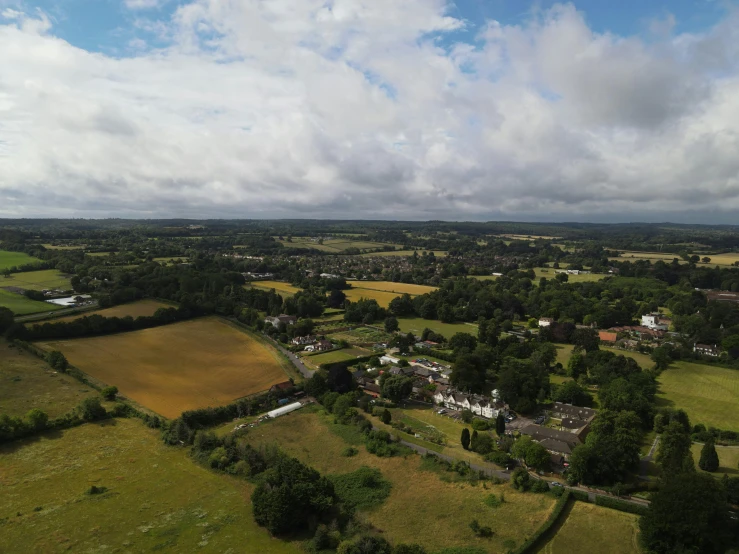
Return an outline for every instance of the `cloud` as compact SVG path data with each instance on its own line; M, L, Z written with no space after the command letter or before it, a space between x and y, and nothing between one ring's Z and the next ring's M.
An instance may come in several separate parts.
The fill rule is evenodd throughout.
M166 0L124 0L124 5L128 8L134 10L142 10L156 8L160 7Z
M666 26L651 40L594 32L572 5L558 5L515 26L489 21L474 42L451 44L452 32L464 27L442 0L274 0L195 0L179 6L169 18L136 22L137 28L154 30L167 46L150 50L142 39L129 42L130 57L116 58L79 49L56 37L47 17L13 12L0 23L3 71L0 75L0 215L299 217L353 217L434 219L531 218L549 219L660 218L662 214L734 212L739 208L739 30L737 13L702 34L673 35Z

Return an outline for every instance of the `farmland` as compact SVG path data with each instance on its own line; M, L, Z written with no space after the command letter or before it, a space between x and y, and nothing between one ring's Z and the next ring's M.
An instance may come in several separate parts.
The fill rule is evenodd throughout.
M371 351L361 348L350 348L346 349L338 350L312 355L305 356L301 359L306 365L310 365L316 368L321 364L341 362L354 359L358 357L362 357L370 355Z
M124 317L128 316L132 317L149 316L153 315L158 309L175 307L174 305L150 299L145 299L134 302L115 306L100 310L84 312L69 316L57 318L50 321L54 323L73 321L80 318L95 315L106 317Z
M382 505L370 511L358 511L358 519L374 526L391 542L419 543L432 552L448 547L470 546L492 553L504 552L520 544L542 524L554 505L554 499L548 495L518 492L506 485L476 485L448 482L432 471L424 470L419 456L381 458L370 454L361 446L358 455L348 458L340 454L352 440L346 433L350 428L331 423L333 418L302 410L253 429L248 438L254 444L274 444L327 475L349 473L363 466L376 467L392 485L390 495ZM477 538L469 532L469 523L473 519L492 527L494 534L490 539ZM485 499L491 494L505 494L505 503L496 508L485 506ZM433 532L429 528L429 522L433 522Z
M0 270L13 267L42 261L37 258L33 257L25 253L19 252L0 250Z
M115 335L42 343L38 344L46 350L61 350L72 364L100 381L117 386L123 395L166 417L173 418L186 410L226 404L238 398L266 390L272 385L287 380L285 369L292 370L292 365L278 357L270 348L251 335L240 331L216 318L210 317Z
M62 309L62 306L58 306L41 301L32 300L19 293L4 290L0 287L0 306L8 308L16 315L23 315L37 313L46 311L51 312L55 310Z
M397 293L368 289L353 288L343 291L347 299L353 302L357 302L361 299L376 300L379 306L387 308L392 300L401 295Z
M297 544L270 538L267 532L254 523L249 497L252 487L249 483L214 473L193 463L184 450L163 445L156 430L147 429L136 419L118 419L79 427L0 447L0 471L4 491L0 498L0 519L7 518L0 534L0 552L81 552L104 551L149 552L157 550L172 552L260 552L277 554L301 552ZM108 488L104 494L86 495L91 485Z
M70 278L57 270L56 269L47 270L31 271L12 274L7 277L0 277L0 287L14 287L25 290L34 290L39 291L47 289L71 289L70 282Z
M653 263L657 261L663 261L670 264L676 257L681 265L689 262L682 259L679 254L675 253L653 252L629 251L622 251L619 257L609 258L609 260L624 261L629 261L648 260ZM708 267L719 266L730 267L739 261L739 253L706 254L702 253L696 253L701 259L707 256L711 260L707 263L700 261L695 265Z
M739 476L739 446L718 446L717 444L716 449L719 459L719 467L717 471L710 474L720 479L725 473L732 477ZM701 450L704 445L697 443L693 443L691 450L695 464L697 470L703 472L699 468L698 464L700 459Z
M52 418L60 416L72 409L88 396L98 396L98 392L69 376L54 371L41 359L15 347L11 347L4 341L0 341L0 413L19 417L24 415L33 408L41 409Z
M415 317L413 318L398 318L400 329L403 333L411 332L420 336L424 328L428 328L437 333L439 333L448 338L459 332L468 333L477 336L478 328L476 324L466 323L443 323L437 320L432 320Z
M254 281L249 285L245 285L245 287L252 287L267 290L275 289L278 294L285 295L293 295L301 290L303 290L288 283L280 281Z
M567 274L567 282L571 283L592 282L598 281L604 279L608 275L591 273L589 274ZM537 282L540 278L553 279L558 275L555 269L549 268L535 268L534 270Z
M700 423L718 428L739 431L739 371L731 369L680 361L675 363L661 373L658 379L660 386L657 397L669 405L684 409L690 417L691 423L696 424Z
M600 554L637 554L642 552L638 544L638 516L582 502L575 502L571 507L566 519L554 537L537 552L541 554L574 554L587 553L596 551Z
M657 378L660 385L656 399L661 405L682 408L688 413L692 424L701 423L719 428L739 431L739 375L739 371L715 366L680 361L674 363ZM643 369L653 367L653 363L648 355L610 348L601 348L635 359ZM572 345L557 345L557 361L566 366L572 351Z
M391 292L398 296L407 293L413 296L425 294L437 290L437 287L403 283L399 283L388 281L347 281L352 285L352 289L356 288L359 289L381 291Z
M321 244L316 240L305 237L293 237L291 242L284 240L277 241L289 248L311 249L315 249L323 252L339 254L351 248L363 250L375 249L398 245L390 245L385 243L381 243L362 240L354 240L346 238L324 239Z

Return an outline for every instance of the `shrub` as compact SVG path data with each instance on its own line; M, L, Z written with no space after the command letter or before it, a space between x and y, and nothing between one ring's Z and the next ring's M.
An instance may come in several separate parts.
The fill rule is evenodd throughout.
M531 485L530 478L528 471L525 468L519 467L514 470L514 471L511 477L511 485L516 489L520 491L528 491Z
M512 458L505 452L501 451L494 451L485 455L485 460L496 464L503 467L506 467L513 462Z
M59 351L51 351L45 357L46 361L50 366L58 371L65 372L69 365L67 360L63 353Z
M638 505L614 498L603 496L596 496L595 500L595 504L601 506L629 513L640 515L644 515L648 510L647 506Z
M476 536L481 537L492 537L493 533L492 529L488 526L481 526L477 520L473 519L471 523L469 524L470 528Z
M86 491L88 495L93 495L102 494L106 492L108 488L100 486L102 487L100 487L93 485Z
M105 418L107 415L105 408L101 405L99 397L90 397L85 399L79 404L78 409L82 418L86 421L93 421Z
M118 392L118 388L115 386L108 386L103 388L100 392L102 397L107 400L114 400Z
M356 455L359 451L355 448L350 446L351 447L348 447L343 450L341 455L345 457L352 457Z
M488 430L490 427L489 423L485 420L477 418L472 421L472 427L474 430L483 431Z
M384 479L380 470L364 466L353 472L347 474L331 476L330 479L333 483L336 494L343 503L351 509L366 509L382 504L390 493L392 486L390 482Z
M535 479L531 487L531 491L537 493L544 493L549 491L549 487L546 481L539 479Z
M488 506L494 508L495 508L499 506L503 503L502 496L501 494L501 499L500 499L494 494L490 494L485 497L484 503Z

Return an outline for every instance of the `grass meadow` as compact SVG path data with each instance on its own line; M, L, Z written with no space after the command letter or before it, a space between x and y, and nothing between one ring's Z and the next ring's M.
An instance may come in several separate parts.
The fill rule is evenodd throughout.
M689 416L692 424L702 424L728 430L739 431L739 371L726 368L683 361L673 363L667 370L661 373L658 380L660 386L656 398L658 405L684 409ZM603 349L635 359L642 368L651 368L654 364L648 355L634 352L602 347ZM573 349L573 345L557 345L557 360L566 367Z
M22 294L1 289L0 287L0 307L5 307L9 309L16 315L24 315L37 313L46 311L51 312L62 308L63 307L41 301L32 300L27 298Z
M195 464L188 456L186 450L163 445L156 430L147 429L138 420L117 419L47 434L0 447L0 481L3 493L0 497L0 520L5 518L0 535L0 552L201 552L205 553L246 552L289 554L302 552L298 544L273 539L254 523L249 497L253 488L249 483L212 472ZM91 495L85 493L93 485L107 489L103 494Z
M11 347L5 340L0 340L0 414L22 417L33 408L41 409L52 418L63 415L79 404L85 397L98 396L97 391L69 376L55 371L39 358L16 347Z
M41 262L39 259L24 253L2 250L0 250L0 270L30 263Z
M313 249L328 253L340 253L350 248L357 248L361 250L380 248L390 246L394 246L398 247L398 245L389 245L385 243L372 242L359 239L353 240L344 238L330 239L325 239L322 244L305 237L293 237L291 243L285 240L277 241L289 248Z
M93 315L97 315L105 317L124 317L129 316L134 318L142 316L152 316L159 308L171 308L175 306L170 304L151 299L144 299L131 303L118 305L100 310L90 311L79 313L74 315L56 318L50 321L54 323L72 321Z
M588 554L596 552L600 554L638 554L642 552L638 543L638 524L639 516L579 501L573 503L564 522L552 539L536 552L540 554Z
M0 277L0 287L15 287L26 290L34 290L39 291L47 289L71 289L70 278L59 271L55 269L45 270L31 271L12 274L7 277Z
M298 288L288 283L280 281L254 281L249 285L245 285L245 287L249 287L249 286L269 291L269 290L274 289L278 294L291 296L303 289Z
M98 337L37 343L45 350L60 350L74 366L104 383L117 386L123 395L159 414L172 419L179 416L183 411L229 403L238 398L266 390L272 385L287 380L293 365L278 356L273 349L254 336L232 326L215 317L208 317L143 330Z
M478 325L469 323L443 323L437 320L432 320L415 317L411 318L399 318L398 322L401 330L404 334L410 332L420 336L424 329L428 328L437 333L441 334L448 339L452 337L455 333L461 332L471 334L476 337L478 332Z
M308 409L295 412L255 428L248 436L252 444L274 444L326 475L348 473L365 466L379 469L384 477L392 483L390 495L381 505L370 510L360 510L357 517L373 526L392 542L420 543L431 553L443 548L468 546L492 553L504 552L520 544L542 524L554 506L555 499L549 495L516 492L509 485L475 484L443 480L437 472L422 469L422 461L415 453L406 457L381 458L370 454L360 445L358 454L352 457L345 457L340 454L350 444L358 445L360 441L353 433L353 427L334 425L332 416L325 416ZM494 536L488 539L473 537L468 524L474 519L493 528ZM499 497L503 493L506 501L495 509L487 506L484 501L491 493Z
M371 355L372 351L362 348L354 347L345 349L304 356L302 360L305 364L318 368L321 364L342 362L360 357Z
M719 459L719 469L715 472L710 474L717 478L721 478L725 473L732 477L739 476L739 446L722 446L716 445L716 449ZM696 470L703 472L698 465L703 444L693 443L691 450L695 464Z

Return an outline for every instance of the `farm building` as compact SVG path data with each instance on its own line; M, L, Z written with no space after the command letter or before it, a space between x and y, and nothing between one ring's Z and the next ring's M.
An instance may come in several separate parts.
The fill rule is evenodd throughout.
M296 402L278 408L268 412L267 415L270 418L276 418L296 410L302 407L302 405L300 402Z

